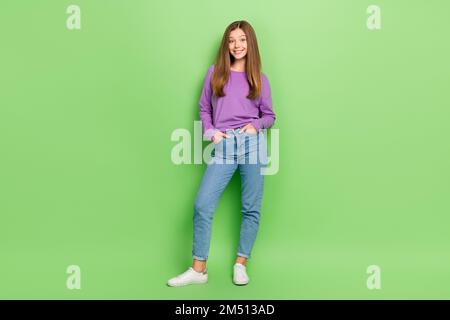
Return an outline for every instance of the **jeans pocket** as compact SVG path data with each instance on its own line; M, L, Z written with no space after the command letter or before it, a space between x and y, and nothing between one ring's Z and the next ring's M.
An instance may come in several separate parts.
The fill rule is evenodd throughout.
M215 157L219 157L219 158L223 157L223 152L224 138L223 138L217 143L213 142L213 156Z
M244 135L252 137L256 137L258 134L258 132L250 132L246 131L245 130Z
M214 142L213 143L214 146L217 146L223 143L223 140L226 138L222 137L220 141L218 143Z

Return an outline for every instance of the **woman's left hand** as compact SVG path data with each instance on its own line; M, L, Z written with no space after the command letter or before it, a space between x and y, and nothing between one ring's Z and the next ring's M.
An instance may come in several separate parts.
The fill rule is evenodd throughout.
M257 129L250 123L241 128L240 133L245 132L252 134L257 134Z

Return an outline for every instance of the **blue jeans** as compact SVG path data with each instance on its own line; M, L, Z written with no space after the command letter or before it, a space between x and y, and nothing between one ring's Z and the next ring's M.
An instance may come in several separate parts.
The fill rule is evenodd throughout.
M239 245L237 249L237 255L250 259L251 251L254 244L259 226L261 202L263 193L264 177L260 169L267 165L267 147L265 130L260 134L246 133L239 133L239 129L229 129L225 131L231 137L222 139L219 143L215 144L212 153L212 161L208 164L204 174L195 200L193 221L194 225L194 231L192 255L195 260L208 260L210 244L212 219L222 193L234 174L237 168L239 168L241 179L241 210L242 214Z

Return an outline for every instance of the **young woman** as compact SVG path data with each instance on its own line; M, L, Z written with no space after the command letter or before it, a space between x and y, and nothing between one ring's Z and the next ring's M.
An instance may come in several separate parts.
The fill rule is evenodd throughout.
M200 103L200 117L202 121L204 138L213 141L212 161L208 164L200 185L194 205L194 231L192 255L194 264L186 271L168 281L168 286L179 286L192 284L207 283L208 277L206 266L210 244L212 218L222 193L235 172L239 168L241 178L242 208L242 215L239 244L235 263L233 267L233 282L238 285L245 285L250 281L246 269L246 263L250 256L256 237L259 225L264 178L261 170L267 163L266 129L271 127L276 119L273 109L269 82L265 74L261 72L261 62L255 32L247 21L235 21L226 28L216 60L215 64L210 66L204 79Z

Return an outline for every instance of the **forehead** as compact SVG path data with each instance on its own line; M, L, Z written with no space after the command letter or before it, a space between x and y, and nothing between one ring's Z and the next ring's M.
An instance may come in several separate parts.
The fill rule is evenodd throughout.
M245 36L245 32L242 29L238 28L236 29L231 31L230 34L230 38L235 38L243 36Z

